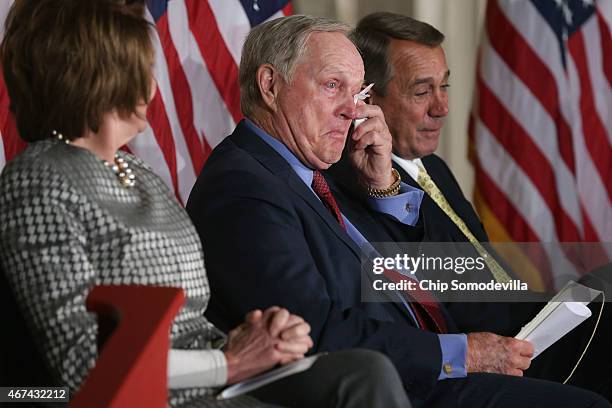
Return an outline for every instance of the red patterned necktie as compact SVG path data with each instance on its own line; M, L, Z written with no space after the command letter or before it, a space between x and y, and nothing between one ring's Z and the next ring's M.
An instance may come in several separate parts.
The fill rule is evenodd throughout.
M447 329L446 324L438 303L431 294L420 289L417 282L410 278L400 274L396 271L392 270L385 270L384 275L390 280L397 283L402 279L406 279L411 280L416 283L416 290L408 291L398 291L408 298L407 301L411 303L414 314L421 328L440 333L446 333ZM346 230L345 224L338 206L328 185L324 177L320 172L315 170L313 175L312 186L313 190L336 219L343 229ZM429 324L427 317L429 318Z
M403 279L414 282L414 290L399 291L413 307L413 311L420 326L424 329L442 334L447 333L448 331L445 319L440 309L440 305L430 292L420 289L417 281L394 270L385 269L384 276L393 282L398 283ZM425 316L429 317L428 321Z
M313 176L312 184L311 185L313 190L316 194L321 200L323 204L327 207L334 216L343 229L346 229L341 213L338 206L324 177L319 171L315 170Z

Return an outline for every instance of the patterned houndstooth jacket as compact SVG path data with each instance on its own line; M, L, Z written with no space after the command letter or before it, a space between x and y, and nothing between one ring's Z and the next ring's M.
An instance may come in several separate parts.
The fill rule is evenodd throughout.
M136 185L129 188L123 187L112 170L89 151L54 139L32 143L25 151L6 166L0 178L0 262L29 326L57 383L69 386L72 392L77 390L97 356L96 341L97 326L95 316L85 310L85 298L93 286L103 284L155 285L179 287L185 289L186 301L176 318L171 331L172 347L180 349L207 349L221 347L226 337L203 317L209 297L209 288L205 272L202 248L197 234L187 214L161 179L140 160L124 152L119 153L136 175ZM170 406L252 406L256 402L247 397L223 402L214 401L211 388L170 390Z

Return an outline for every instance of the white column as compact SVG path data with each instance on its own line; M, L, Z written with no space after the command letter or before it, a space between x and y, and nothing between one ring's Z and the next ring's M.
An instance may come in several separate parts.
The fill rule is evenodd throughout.
M354 26L356 25L359 19L359 15L358 2L355 0L334 0L336 13L336 18L339 20Z
M473 94L475 75L476 57L483 21L486 0L413 0L413 17L431 24L446 35L444 46L451 74L450 81L451 86L449 99L450 111L437 153L445 159L457 178L467 198L471 200L474 181L474 174L473 169L467 158L468 138L467 129Z

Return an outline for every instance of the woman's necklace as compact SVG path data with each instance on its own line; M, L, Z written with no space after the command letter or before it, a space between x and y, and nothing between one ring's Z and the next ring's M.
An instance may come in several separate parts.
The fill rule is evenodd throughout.
M115 162L111 163L103 159L102 161L105 166L110 168L117 177L122 186L127 187L133 187L136 182L135 174L134 176L132 169L129 168L129 164L121 157L116 153L114 157L114 161ZM65 139L63 135L55 130L52 131L53 136L62 141L68 144L71 142L67 139Z

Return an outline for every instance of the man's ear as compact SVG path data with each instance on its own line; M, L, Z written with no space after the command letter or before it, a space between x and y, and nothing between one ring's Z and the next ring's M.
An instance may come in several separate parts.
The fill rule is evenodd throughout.
M280 88L280 76L277 70L271 64L263 64L257 69L256 78L262 100L267 107L273 111L276 111L278 92Z

